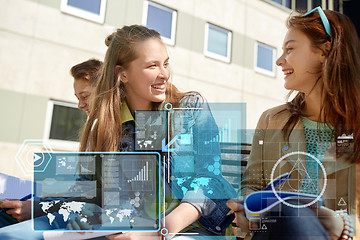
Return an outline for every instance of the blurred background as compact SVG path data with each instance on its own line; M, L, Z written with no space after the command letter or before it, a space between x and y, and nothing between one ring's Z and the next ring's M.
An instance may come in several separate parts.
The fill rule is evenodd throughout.
M0 172L27 179L31 178L18 163L19 158L33 158L27 153L26 146L38 144L39 151L50 148L54 151L76 151L78 147L78 133L87 116L77 108L77 100L74 95L72 78L69 71L72 66L91 58L103 59L106 49L104 39L117 28L133 24L143 24L160 32L169 52L173 83L182 91L197 90L210 102L235 103L244 103L245 107L241 109L247 129L254 129L261 113L267 109L285 102L287 92L283 87L283 75L280 68L276 67L275 62L282 52L281 45L286 32L285 21L289 14L297 10L307 11L317 6L342 12L351 17L359 32L359 17L357 13L360 9L358 0L172 0L0 0L0 107L1 111L0 128ZM50 146L43 145L40 141L47 141Z

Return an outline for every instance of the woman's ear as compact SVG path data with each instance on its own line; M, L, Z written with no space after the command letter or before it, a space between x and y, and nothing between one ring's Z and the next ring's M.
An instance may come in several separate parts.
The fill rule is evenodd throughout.
M324 53L322 52L320 56L320 60L321 64L323 64L325 60L325 56L326 57Z
M124 68L119 65L116 65L115 67L114 74L115 72L115 76L120 77L121 82L125 83L128 82L126 71Z
M321 48L322 52L321 50L320 61L321 63L325 63L324 62L329 53L331 47L331 43L329 42L325 42L327 43L322 44Z

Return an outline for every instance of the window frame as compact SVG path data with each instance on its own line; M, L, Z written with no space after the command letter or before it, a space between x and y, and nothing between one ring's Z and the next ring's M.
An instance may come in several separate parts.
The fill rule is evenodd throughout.
M76 108L77 110L77 104L75 103L66 102L57 100L49 99L47 106L45 121L44 131L43 138L46 141L51 145L52 149L56 149L70 151L78 151L80 146L80 142L76 141L65 140L53 139L50 138L51 124L52 122L54 105L57 105L67 107Z
M271 77L276 77L276 63L275 65L276 57L276 51L277 51L276 47L274 47L270 45L259 41L255 41L254 54L254 70L259 73L264 74ZM259 68L257 64L258 62L258 47L259 45L269 49L272 49L273 56L272 57L272 61L273 71L270 71L266 69L260 67Z
M85 10L68 5L68 0L61 0L61 6L60 8L62 12L72 15L88 20L98 23L103 24L104 22L105 17L106 5L107 0L99 0L101 1L100 8L100 13L99 15Z
M142 24L145 26L147 26L148 13L148 9L149 5L154 6L152 7L158 8L162 10L167 11L172 13L171 32L171 37L169 38L166 37L161 35L161 38L164 43L168 45L173 46L175 45L176 32L177 16L177 10L168 7L155 2L146 0L145 2L144 0L143 15Z
M282 3L280 4L272 0L263 0L263 1L271 4L277 7L279 7L289 11L296 11L296 2L300 0L291 0L290 4L292 8L288 8L286 5L286 0L282 0ZM334 10L335 0L324 0L326 1L322 1L321 6L323 9L327 9ZM307 10L305 11L309 11L318 6L313 6L312 2L308 0L307 1Z
M286 2L285 1L287 0L282 0L282 3L281 4L276 2L272 0L263 0L263 1L268 3L274 6L281 8L290 12L292 10L293 2L295 0L291 0L291 3L290 1L291 8L289 8L286 6Z
M208 22L206 22L205 27L204 49L204 55L211 58L222 61L223 62L229 63L231 62L232 38L232 31L230 30ZM227 55L226 57L213 52L208 51L209 30L209 29L210 27L211 26L218 29L222 31L224 30L228 32L227 37L227 47L228 45L227 51Z

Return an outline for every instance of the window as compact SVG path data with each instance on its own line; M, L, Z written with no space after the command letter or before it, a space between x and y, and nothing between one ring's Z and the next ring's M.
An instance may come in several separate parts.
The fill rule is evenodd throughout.
M312 0L312 8L314 8L318 6L322 6L322 0Z
M312 5L308 10L310 10L316 7L320 6L324 9L329 9L333 10L338 11L339 9L340 0L313 0L311 1Z
M177 16L177 12L174 10L156 3L149 1L145 1L144 6L143 25L144 25L151 29L154 29L159 32L163 40L166 44L173 45L175 44L176 20Z
M285 7L288 8L292 9L292 1L294 0L269 0L272 2L276 3Z
M320 6L324 9L331 9L337 11L340 9L339 5L339 1L341 0L263 0L265 1L274 3L285 7L293 10L304 11L308 11L318 6Z
M104 23L105 10L106 6L106 0L62 0L61 3L61 11L70 14L89 20L100 23Z
M296 1L295 8L296 10L301 11L308 11L309 7L308 9L308 2L306 1Z
M343 13L343 4L342 0L334 0L334 11L337 11Z
M47 114L46 121L45 125L44 138L49 140L53 148L60 148L64 150L78 150L79 133L81 129L85 123L87 118L86 114L82 111L78 109L76 104L63 102L60 101L50 100L48 104Z
M255 46L255 57L256 55L255 62L255 70L258 72L263 73L270 76L275 76L275 68L274 64L275 60L275 48L264 44L259 42L257 42Z
M223 28L217 26L209 23L206 23L205 30L205 37L204 52L205 56L206 56L220 60L226 62L230 63L231 53L231 44L232 32Z

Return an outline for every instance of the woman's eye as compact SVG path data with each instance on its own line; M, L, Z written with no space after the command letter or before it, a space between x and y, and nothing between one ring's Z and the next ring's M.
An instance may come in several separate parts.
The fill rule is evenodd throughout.
M288 48L286 48L286 52L289 52L294 49L290 47Z
M168 62L163 65L167 67L168 67L170 63Z

